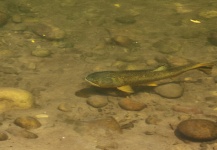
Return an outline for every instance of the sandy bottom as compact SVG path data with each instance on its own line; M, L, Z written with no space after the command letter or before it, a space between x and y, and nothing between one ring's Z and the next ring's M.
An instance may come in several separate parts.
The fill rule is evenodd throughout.
M200 6L204 3L192 4L182 4L191 12L178 14L174 2L147 1L142 3L138 0L134 3L123 1L116 2L96 1L54 1L50 3L46 1L38 2L12 1L0 3L10 12L10 16L21 15L24 20L20 23L15 23L10 19L6 25L0 29L1 36L0 45L0 50L8 50L12 53L0 55L1 62L0 71L0 87L11 87L23 89L33 93L35 105L31 109L23 110L8 110L0 114L1 131L6 132L9 137L8 141L0 141L0 149L15 150L66 150L72 150L76 149L83 150L134 150L210 150L217 149L215 142L192 142L179 139L174 132L178 123L187 118L202 118L217 121L216 108L216 95L217 87L215 82L216 66L214 66L212 75L207 75L197 70L193 70L171 79L167 82L182 81L187 78L192 82L181 82L185 92L180 98L170 99L159 96L150 88L140 88L129 97L144 103L148 106L140 111L128 111L119 107L118 101L126 97L126 95L115 90L108 91L91 87L84 79L91 72L103 70L136 69L157 67L158 63L155 58L164 58L175 64L184 65L187 59L199 62L212 61L216 59L217 48L207 42L207 33L215 26L211 19L201 24L195 24L189 21L190 17L195 17L200 11ZM66 32L66 37L61 40L50 40L36 35L29 30L17 31L16 26L27 25L34 20L55 25ZM22 134L12 135L5 131L10 128L21 129L12 122L19 116L36 116L39 115L45 116L37 118L42 124L41 128L28 130L39 136L35 139L22 138ZM109 100L107 106L100 108L94 108L86 103L86 99L97 95ZM126 36L136 42L140 46L119 45L109 41L116 35ZM52 54L47 57L38 57L31 55L32 51L39 48L49 50ZM120 16L131 16L135 17L136 22L131 24L118 22L114 19ZM173 41L170 45L161 51L162 46L153 46L153 44L163 39L168 43L168 38ZM58 109L58 106L66 103L68 111L64 112ZM190 109L179 111L173 111L174 105ZM175 47L174 51L167 52L163 50ZM200 109L202 113L191 111L193 109ZM153 119L147 123L147 118ZM185 32L189 29L189 33Z

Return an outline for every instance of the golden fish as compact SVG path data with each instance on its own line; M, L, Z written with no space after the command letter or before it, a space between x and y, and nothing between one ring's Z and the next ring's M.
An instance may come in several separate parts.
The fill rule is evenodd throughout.
M130 87L133 86L144 85L145 84L149 86L155 86L157 85L152 82L159 80L176 76L190 70L196 69L200 69L200 70L205 72L206 74L211 73L211 70L215 62L210 62L206 63L197 63L171 68L166 69L144 70L136 70L116 71L109 71L95 72L88 75L85 79L88 82L92 85L97 87L106 88L116 88L120 90L128 93L132 93L134 92L132 88Z

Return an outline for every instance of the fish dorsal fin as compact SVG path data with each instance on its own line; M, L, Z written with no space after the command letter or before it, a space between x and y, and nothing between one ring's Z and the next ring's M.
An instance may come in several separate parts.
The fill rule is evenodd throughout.
M130 87L132 86L126 85L119 87L116 88L126 93L134 93L134 90Z

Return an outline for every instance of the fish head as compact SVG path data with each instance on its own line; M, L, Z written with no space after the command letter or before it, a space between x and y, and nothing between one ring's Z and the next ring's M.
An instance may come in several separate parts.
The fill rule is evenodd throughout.
M115 85L113 77L108 73L110 72L97 72L90 74L84 79L92 85L98 87L109 88L114 87L114 83Z

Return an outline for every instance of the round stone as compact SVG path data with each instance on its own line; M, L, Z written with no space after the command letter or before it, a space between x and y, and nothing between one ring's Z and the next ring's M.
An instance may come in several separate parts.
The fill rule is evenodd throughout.
M22 21L22 17L18 14L16 14L12 16L12 21L15 23L21 23Z
M15 88L4 87L0 88L0 100L1 98L0 105L0 111L4 111L14 109L27 109L32 107L33 103L33 98L32 94L27 91L21 89Z
M0 26L2 26L6 24L8 20L8 15L2 12L0 12Z
M35 23L31 25L30 26L31 30L36 34L46 39L51 40L63 40L61 39L65 38L65 32L59 28L50 24L44 23Z
M169 54L177 52L181 50L182 46L182 44L181 43L176 41L176 40L168 38L164 38L166 39L162 39L154 43L153 46L155 48L159 51L164 54Z
M213 31L211 32L210 32L207 38L207 39L212 45L217 46L217 31Z
M217 124L214 122L209 120L203 119L188 119L190 120L186 120L179 123L177 127L177 132L180 133L181 136L190 140L203 141L205 141L217 139Z
M113 37L112 40L115 44L125 47L129 47L133 45L134 41L126 36L116 35L118 36Z
M4 141L8 139L8 137L6 133L2 132L0 132L0 141Z
M62 103L58 106L58 110L65 112L70 112L71 110L71 105L67 103Z
M38 57L47 57L51 55L51 52L49 50L45 49L36 49L32 51L32 55Z
M215 10L209 10L207 11L203 11L199 13L199 16L203 17L208 19L217 17L217 11Z
M184 91L184 88L178 84L172 83L168 83L170 84L166 84L158 86L154 89L155 92L161 96L168 98L177 98L182 96Z
M28 116L24 117L20 117L18 118L14 121L14 125L15 123L16 125L26 129L32 129L39 128L41 125L41 123L35 118Z
M9 127L6 131L14 136L19 137L30 139L34 139L38 138L38 134L37 136L36 134L26 130L20 129L22 128Z
M121 99L118 103L121 108L126 110L133 111L139 111L147 107L147 105L141 102L129 99L130 98L123 98L125 99Z
M157 125L160 121L161 123L161 118L160 120L157 116L153 115L154 116L148 116L145 121L147 124L152 124Z
M108 103L108 101L106 97L100 96L93 96L87 99L87 104L88 104L93 107L98 108L100 108L106 106Z
M134 16L123 16L115 18L115 21L123 24L134 24L136 21Z

